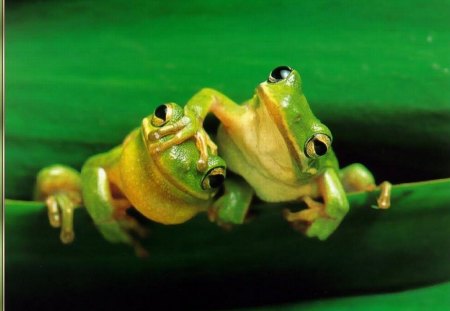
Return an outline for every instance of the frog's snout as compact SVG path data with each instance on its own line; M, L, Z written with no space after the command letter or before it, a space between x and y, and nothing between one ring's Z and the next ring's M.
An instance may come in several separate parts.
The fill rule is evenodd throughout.
M310 158L314 158L312 159L318 158L326 154L329 150L331 146L331 139L328 135L322 134L314 134L308 141L305 146L305 154Z

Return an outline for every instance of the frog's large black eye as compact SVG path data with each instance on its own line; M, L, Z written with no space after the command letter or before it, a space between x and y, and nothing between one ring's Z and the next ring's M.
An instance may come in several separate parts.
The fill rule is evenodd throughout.
M286 79L293 70L293 69L287 66L281 66L272 70L272 71L269 76L268 81L268 82L273 83L279 82L280 81Z
M218 167L210 170L203 179L202 182L202 189L206 190L211 189L216 189L220 187L223 183L225 179L226 173L225 169L222 167Z
M305 147L305 154L310 158L317 158L322 156L326 154L328 151L331 145L331 138L324 134L317 134L310 138Z
M160 127L166 123L170 120L172 116L173 108L170 104L164 104L159 106L155 109L151 122L151 124L156 127Z

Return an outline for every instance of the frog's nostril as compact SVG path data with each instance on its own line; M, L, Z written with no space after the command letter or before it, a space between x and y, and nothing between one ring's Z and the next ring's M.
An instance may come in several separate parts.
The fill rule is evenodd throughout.
M312 158L316 158L320 157L324 155L328 152L328 150L331 145L331 140L327 135L323 134L315 134L310 138L306 144L305 149L305 153L307 157Z

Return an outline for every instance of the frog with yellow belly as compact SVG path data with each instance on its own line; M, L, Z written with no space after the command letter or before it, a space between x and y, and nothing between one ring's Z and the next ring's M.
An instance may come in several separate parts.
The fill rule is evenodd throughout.
M164 129L178 122L184 122L184 109L173 102L156 107L154 114L143 119L141 126L130 133L121 145L109 151L93 156L86 161L80 173L69 167L61 165L54 165L44 168L38 173L35 194L35 198L46 202L50 223L54 227L61 227L60 237L63 243L70 243L74 240L73 219L74 209L82 205L86 207L88 213L103 236L110 242L123 243L133 246L139 256L146 256L146 251L134 235L145 236L145 229L135 219L126 213L129 208L133 207L149 220L168 225L184 223L199 213L220 207L225 219L216 218L219 223L243 221L253 193L246 183L235 178L225 181L226 171L226 164L222 158L217 155L217 148L203 129L199 131L198 139L187 139L164 150L159 150L159 145L170 139L170 135L154 140L155 131ZM223 183L225 189L219 199L215 196ZM204 150L205 154L200 154L199 149ZM147 137L152 137L152 142Z

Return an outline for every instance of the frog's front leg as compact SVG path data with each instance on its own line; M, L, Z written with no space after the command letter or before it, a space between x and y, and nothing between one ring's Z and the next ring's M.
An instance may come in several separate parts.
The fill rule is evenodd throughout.
M361 191L374 191L377 187L373 176L371 172L363 165L358 163L354 163L340 170L340 178L346 192ZM390 195L392 186L389 182L385 181L379 185L380 190L380 194L377 200L377 208L382 209L388 209L390 206Z
M198 168L201 172L205 170L208 157L208 147L211 151L211 154L215 154L217 148L214 143L203 129L203 122L208 113L212 112L223 124L227 124L227 120L233 119L233 116L241 114L243 108L221 93L212 89L205 88L200 91L190 99L184 108L184 117L172 125L162 127L154 131L149 132L147 138L151 141L157 141L169 135L174 135L169 139L164 141L160 141L154 144L153 148L154 152L161 152L174 145L179 144L188 139L193 137L196 141L200 154L200 159L198 164ZM167 114L161 113L162 118L167 118Z
M114 243L124 243L134 247L137 256L144 257L148 255L147 251L144 248L130 233L131 230L142 236L145 235L145 231L137 221L125 213L125 210L130 207L130 203L125 198L117 199L113 198L110 187L110 185L106 171L101 167L91 166L87 166L82 169L81 177L83 182L82 186L84 203L89 214L105 239Z
M213 205L209 208L208 212L209 220L216 223L220 226L225 227L236 224L243 224L246 220L251 201L255 192L248 183L242 178L236 175L226 179L224 183L224 189L223 193Z
M284 210L284 216L287 221L292 222L295 228L300 229L305 232L308 237L316 237L321 240L327 239L337 228L349 210L349 204L344 190L335 169L328 168L317 180L321 198L323 199L323 203L314 200L307 196L303 198L308 207L306 210L302 210L298 212L290 212L288 209Z

